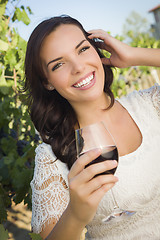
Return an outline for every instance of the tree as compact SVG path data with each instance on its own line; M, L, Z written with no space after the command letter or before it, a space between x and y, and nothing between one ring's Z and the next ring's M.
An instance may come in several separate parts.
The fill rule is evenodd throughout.
M31 197L30 182L33 176L34 160L34 150L38 139L28 113L26 105L23 102L23 96L19 94L18 89L22 87L22 81L24 78L24 60L26 48L26 41L20 37L17 31L13 26L13 22L21 21L27 25L30 23L29 15L32 14L30 7L19 6L20 1L16 0L0 0L0 19L1 17L0 33L1 37L0 42L0 117L0 191L0 224L7 219L7 208L11 206L13 201L17 204L23 201L31 208ZM5 231L3 235L7 234Z
M128 33L131 32L132 32L132 35L133 33L134 37L136 37L141 33L151 33L150 28L150 26L148 20L140 15L140 14L134 11L132 11L128 18L126 20L124 25L123 26L123 35L124 37L128 37Z

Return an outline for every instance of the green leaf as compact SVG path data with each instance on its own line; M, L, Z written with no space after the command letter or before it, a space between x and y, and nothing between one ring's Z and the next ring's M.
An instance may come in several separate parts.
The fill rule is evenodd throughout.
M4 203L3 198L2 200L2 195L0 195L0 223L1 223L6 220L7 220L7 213Z
M0 50L3 51L7 51L7 50L9 46L10 45L6 42L0 39Z
M1 224L0 225L0 239L3 240L8 240L9 236L8 234L8 230L5 230L4 226Z
M17 157L17 153L16 148L17 150L17 144L16 146L17 142L16 139L15 139L10 136L6 137L8 138L3 137L1 140L1 147L2 149L5 154L6 155L11 157L12 159L14 155L16 157Z
M159 42L157 41L156 40L153 44L153 48L158 48Z
M1 183L0 186L0 225L3 221L7 220L7 213L6 208L10 206L11 202L11 201L2 185Z
M20 10L20 8L16 8L13 18L13 21L17 21L15 20L21 21L25 24L28 25L30 22L30 20L26 12L27 11L25 11L23 6L22 5Z
M9 49L6 53L4 58L6 66L8 64L11 68L12 70L14 67L17 63L16 55L17 51L15 48L11 49L13 48L9 48Z
M14 176L13 182L13 186L16 192L16 195L14 199L14 202L17 204L23 201L23 200L28 192L30 188L30 183L33 176L33 172L32 169L24 169L16 175L15 176L15 172L17 172L16 168L15 170L16 171L12 173L13 178Z
M0 76L0 92L4 94L5 95L7 95L9 93L9 89L7 83L7 82L3 74Z
M32 240L42 240L42 238L39 234L33 233L29 233L29 235L30 235Z
M14 160L13 155L12 153L9 154L11 155L4 157L4 164L9 165L13 162L14 162L15 158Z
M2 17L5 13L6 5L8 1L9 0L1 0L0 3L0 17L2 20Z
M1 183L7 185L8 185L10 180L8 166L4 164L4 160L2 157L0 160L0 175L2 178ZM1 184L0 186L0 192L1 190Z
M26 7L29 12L29 14L33 14L33 13L30 7L28 6Z

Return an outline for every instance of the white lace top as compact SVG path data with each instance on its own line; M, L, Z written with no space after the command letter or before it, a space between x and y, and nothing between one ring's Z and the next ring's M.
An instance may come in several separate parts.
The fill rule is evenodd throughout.
M118 100L122 106L126 109L137 125L142 135L142 142L137 150L127 155L120 157L118 167L116 173L119 179L118 183L114 186L113 190L116 198L121 208L126 209L136 210L136 214L129 218L116 223L112 223L106 224L101 221L104 217L108 215L113 207L113 203L110 191L107 192L100 203L95 216L91 223L87 227L89 235L89 239L98 240L160 240L160 86L156 85L148 90L139 91L135 91L127 96ZM40 233L45 224L50 223L54 219L58 220L65 209L69 201L69 195L67 177L68 171L67 166L56 158L49 145L42 143L37 147L36 152L34 176L31 183L32 191L32 228L35 233Z

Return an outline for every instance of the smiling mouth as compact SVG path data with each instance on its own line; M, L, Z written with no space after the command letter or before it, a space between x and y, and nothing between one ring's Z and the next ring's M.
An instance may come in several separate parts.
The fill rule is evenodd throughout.
M90 84L94 78L94 73L91 74L91 75L81 81L76 84L73 85L73 87L77 88L81 88L86 86Z

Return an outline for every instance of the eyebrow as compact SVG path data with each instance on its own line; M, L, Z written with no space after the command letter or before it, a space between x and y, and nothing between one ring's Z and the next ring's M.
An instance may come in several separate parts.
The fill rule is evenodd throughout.
M52 60L47 63L47 68L49 64L57 61L62 59L62 57L58 57L58 58ZM84 42L88 40L85 39L81 41L75 48L76 49L78 49L83 43Z

